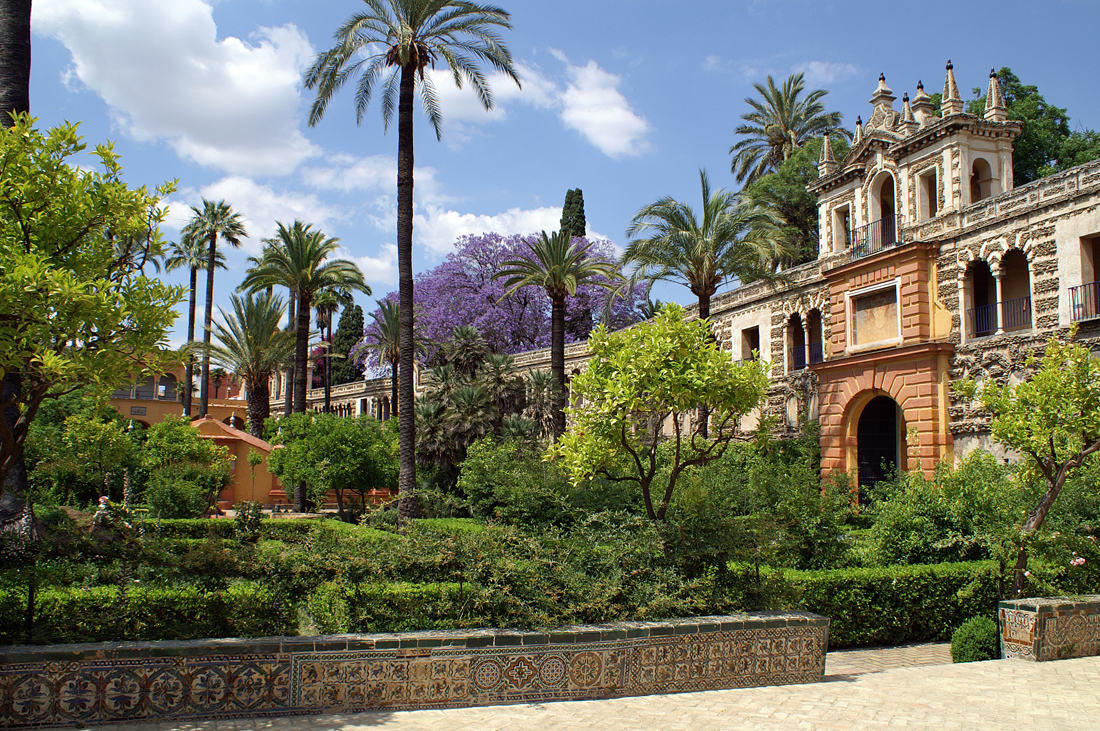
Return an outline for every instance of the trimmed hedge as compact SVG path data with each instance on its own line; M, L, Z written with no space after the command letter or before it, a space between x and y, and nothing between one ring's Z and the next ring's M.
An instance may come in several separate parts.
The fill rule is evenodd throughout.
M220 517L220 519L173 519L160 521L160 536L164 538L195 539L205 539L211 537L218 539L236 539L236 521ZM260 538L298 544L303 543L317 530L324 530L331 521L310 519L265 519L260 522ZM150 520L146 522L146 533L154 531L155 521Z
M331 582L320 586L307 598L306 609L320 633L328 634L394 632L476 626L485 626L485 622L470 617L464 623L453 615L456 608L451 599L461 591L457 583L414 584L401 582L382 584L362 584L354 586Z
M833 570L808 572L788 571L785 576L802 596L797 608L831 617L830 648L878 645L897 645L911 642L945 640L968 618L980 615L992 616L996 608L998 567L994 561Z
M194 587L159 589L132 588L123 602L116 587L66 588L44 588L37 591L33 644L59 644L108 641L177 640L223 637L252 637L297 634L297 620L278 600L270 588L253 583L239 583L219 592L206 592ZM26 595L21 592L0 593L0 644L21 644L25 641L24 626Z

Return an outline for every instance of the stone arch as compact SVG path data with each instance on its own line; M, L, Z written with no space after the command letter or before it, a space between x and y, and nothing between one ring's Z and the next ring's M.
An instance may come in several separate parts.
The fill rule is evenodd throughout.
M848 460L849 471L856 479L861 501L866 500L864 491L872 482L885 477L881 456L899 472L907 469L907 459L906 440L907 426L903 407L894 394L882 388L871 388L857 393L849 402L845 410L844 423L845 442L848 446Z

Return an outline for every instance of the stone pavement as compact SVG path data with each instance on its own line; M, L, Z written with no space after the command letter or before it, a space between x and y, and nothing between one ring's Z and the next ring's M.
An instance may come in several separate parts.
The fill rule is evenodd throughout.
M850 666L850 674L830 673L822 683L587 701L426 711L384 712L183 723L147 723L110 726L118 731L310 731L525 731L590 729L682 731L779 730L805 731L895 729L942 729L962 731L1010 730L1082 731L1100 728L1100 657L1039 663L1015 660L948 665L926 665L875 670L846 656L835 667ZM911 657L932 657L936 647L893 648L893 660L879 658L878 663L903 662L907 651ZM875 652L862 650L839 655Z

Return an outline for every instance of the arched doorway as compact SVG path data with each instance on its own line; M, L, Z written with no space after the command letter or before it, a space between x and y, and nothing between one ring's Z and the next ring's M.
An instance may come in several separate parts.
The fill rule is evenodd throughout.
M877 482L887 479L893 473L904 468L901 458L903 419L899 405L889 396L882 395L872 398L864 407L860 414L857 429L857 449L858 477L861 504L867 500L864 490Z

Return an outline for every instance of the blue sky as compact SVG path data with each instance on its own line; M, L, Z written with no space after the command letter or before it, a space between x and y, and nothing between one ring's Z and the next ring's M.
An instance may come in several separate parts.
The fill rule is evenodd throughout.
M1025 83L1036 84L1049 102L1067 108L1074 128L1100 128L1095 51L1100 5L1090 0L890 3L783 0L673 2L669 0L513 0L502 5L512 13L514 29L504 35L523 76L522 91L509 80L495 79L496 110L487 115L468 94L442 80L444 135L440 143L418 110L415 265L418 272L441 261L458 235L491 230L506 234L555 229L566 189L583 188L590 232L622 246L629 220L640 207L665 195L692 202L699 198L698 168L706 168L716 184L736 189L727 153L753 83L803 70L810 88L828 88L827 106L844 114L846 127L871 110L867 102L881 71L898 98L922 80L930 93L942 88L945 62L951 58L963 96L986 84L990 67L1010 66ZM356 127L350 88L340 93L317 128L304 122L312 96L301 87L301 72L317 52L329 48L335 28L363 4L358 0L34 0L31 110L46 125L78 120L89 144L114 139L131 184L179 180L165 232L171 239L200 198L224 199L245 215L251 236L241 251L229 251L230 270L220 274L215 301L223 303L276 221L310 221L341 240L345 256L357 260L377 296L396 288L396 127L386 134L376 105ZM686 288L668 286L656 293L664 300L693 301Z

